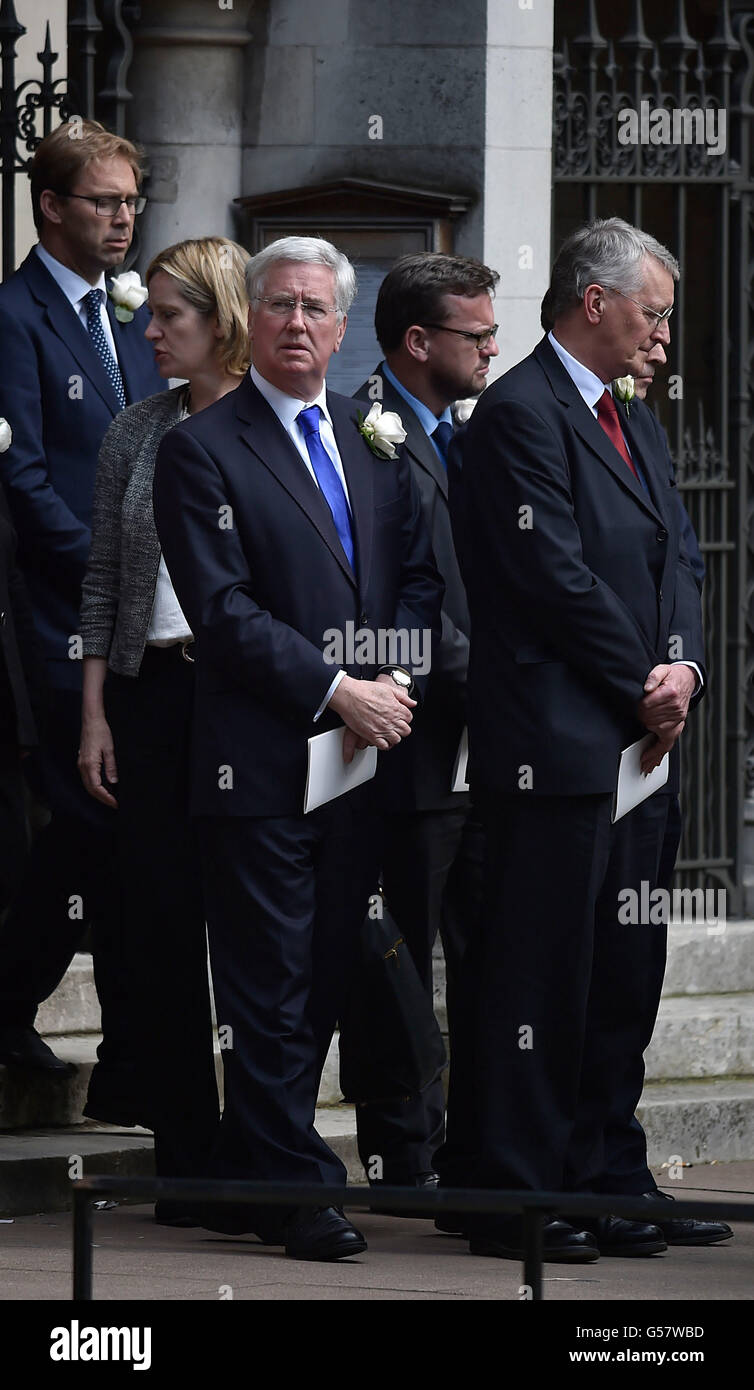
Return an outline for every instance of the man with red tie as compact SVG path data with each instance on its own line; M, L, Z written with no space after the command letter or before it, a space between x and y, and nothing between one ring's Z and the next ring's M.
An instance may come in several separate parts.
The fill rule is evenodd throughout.
M644 1051L652 1035L662 983L665 928L648 922L625 928L618 915L621 892L656 883L669 797L652 796L613 825L611 815L620 753L648 732L656 736L642 763L646 771L671 752L670 790L677 786L677 743L690 707L704 692L700 595L681 543L671 464L661 429L643 402L617 403L610 383L629 374L639 378L656 342L667 344L678 262L656 239L616 218L583 225L568 237L555 263L545 305L553 327L531 354L485 392L467 427L454 511L463 519L462 567L472 622L469 679L470 783L485 824L491 866L486 910L468 959L472 1006L464 1011L474 1038L458 1049L457 1066L473 1055L477 1153L467 1180L482 1187L656 1194L642 1134L620 1177L610 1170L606 1134L611 1112L632 1115L641 1094ZM587 1225L555 1219L545 1228L545 1259L588 1262L602 1254L653 1255L684 1234L671 1219L661 1227L607 1216ZM519 1218L474 1218L468 1224L473 1252L518 1259L522 1244ZM451 1077L449 1125L454 1103L467 1104L468 1080ZM690 1234L726 1239L726 1230Z

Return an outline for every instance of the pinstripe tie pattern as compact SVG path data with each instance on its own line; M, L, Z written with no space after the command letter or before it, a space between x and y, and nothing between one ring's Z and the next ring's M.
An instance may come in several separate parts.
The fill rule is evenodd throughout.
M122 410L126 407L126 398L120 369L110 349L101 320L101 306L104 299L103 291L94 288L83 297L86 308L88 332L101 359Z

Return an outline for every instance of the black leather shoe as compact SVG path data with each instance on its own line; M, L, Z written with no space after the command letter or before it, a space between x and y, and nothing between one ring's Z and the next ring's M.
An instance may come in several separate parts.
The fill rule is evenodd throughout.
M584 1230L577 1230L560 1218L545 1223L543 1231L543 1260L551 1262L574 1263L595 1262L599 1257L600 1251L592 1235ZM498 1220L485 1234L481 1229L471 1234L470 1249L471 1254L513 1259L519 1261L523 1260L522 1227L521 1218Z
M720 1221L704 1221L691 1218L658 1221L657 1225L668 1245L680 1245L699 1246L716 1244L731 1239L734 1233L727 1223ZM658 1190L654 1192L642 1194L646 1198L653 1200L674 1201L674 1196Z
M656 1225L628 1220L610 1215L592 1220L588 1219L588 1230L595 1241L601 1255L612 1256L648 1256L664 1252L667 1248L667 1243L661 1231Z
M57 1057L31 1025L5 1025L0 1030L0 1063L17 1066L39 1071L60 1079L71 1076L77 1071L74 1064L65 1062Z
M285 1248L286 1255L294 1259L332 1261L363 1253L367 1248L367 1242L361 1233L346 1219L341 1210L333 1207L314 1209L301 1207L291 1216L286 1225Z
M438 1188L439 1180L438 1174L434 1172L417 1174L411 1181L394 1183L395 1186L403 1186L416 1189L433 1191ZM410 1209L395 1209L379 1210L371 1208L376 1214L413 1219L419 1219L432 1220L431 1213ZM386 1180L386 1185L394 1185ZM380 1184L373 1184L377 1189Z

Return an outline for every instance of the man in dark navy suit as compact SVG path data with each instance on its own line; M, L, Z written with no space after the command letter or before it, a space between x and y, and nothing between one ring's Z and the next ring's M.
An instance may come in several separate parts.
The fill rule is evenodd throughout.
M667 343L678 265L668 251L648 235L615 218L582 227L568 238L555 264L547 300L553 328L530 355L484 393L465 434L461 479L462 561L472 621L469 686L470 781L485 818L491 871L481 930L471 949L474 1093L477 1154L469 1179L481 1186L655 1193L644 1144L618 1187L608 1168L606 1132L612 1113L633 1116L643 1081L642 1055L652 1034L662 979L664 929L650 923L622 926L619 893L656 883L669 797L653 796L613 825L611 813L620 752L648 731L656 737L642 760L647 771L671 751L671 787L677 786L677 743L691 704L702 697L704 676L699 592L681 542L680 516L666 443L654 416L641 402L619 407L609 385L622 375L641 375L654 342ZM602 1253L653 1254L685 1235L671 1219L660 1227L608 1217L580 1229L555 1219L544 1229L545 1258L569 1261L592 1260ZM519 1258L522 1245L519 1219L474 1219L467 1224L476 1253ZM451 1105L466 1101L463 1075L451 1083Z
M445 588L442 612L442 639L436 652L421 719L409 740L391 760L393 803L401 809L386 817L382 879L387 901L431 999L433 943L440 929L445 959L447 1005L451 1052L456 984L470 925L481 891L483 852L481 825L471 813L469 792L452 790L455 764L466 719L466 690L470 624L465 592L454 545L448 503L448 451L455 428L450 406L457 400L478 397L486 383L491 361L497 354L493 299L498 274L476 260L438 252L404 256L393 266L380 287L375 312L375 331L386 358L354 396L381 401L385 410L399 412L406 435L400 451L408 458ZM444 1089L440 1077L415 1096L357 1107L358 1147L367 1174L373 1171L374 1156L381 1158L381 1181L430 1188L438 1183L432 1159L444 1135Z
M124 261L143 200L138 191L142 176L137 147L94 122L73 118L41 142L31 167L31 203L40 240L17 271L0 289L0 410L12 425L13 441L0 466L19 541L19 562L27 583L47 665L52 698L42 746L26 773L38 800L51 811L51 821L35 841L30 872L8 914L0 939L0 1060L63 1075L70 1069L55 1056L32 1028L38 1003L57 987L88 924L93 928L94 964L106 1038L91 1084L88 1113L97 1118L130 1124L141 1118L128 1091L128 1058L116 1059L117 1038L129 1001L119 1001L113 957L119 930L110 877L113 831L108 815L82 789L76 763L80 724L81 672L78 614L90 539L91 507L99 446L114 415L125 406L165 387L143 334L149 317L143 307L121 322L108 295L106 275Z
M225 1106L214 1166L216 1176L341 1184L346 1169L313 1127L321 1069L357 960L360 927L377 877L380 858L369 782L304 815L308 741L314 734L344 727L343 758L368 745L384 753L409 736L439 619L442 590L407 460L374 452L358 428L358 403L325 390L330 355L340 348L355 287L354 271L342 253L320 239L292 237L273 243L250 262L247 274L253 366L239 389L170 432L159 447L154 492L156 524L174 586L195 637L197 682L192 761L192 809L199 818L213 978L219 1027L226 1029ZM204 1223L228 1231L252 1230L296 1258L337 1259L366 1249L363 1238L335 1207L314 1210L207 1212ZM390 632L417 636L403 645L423 660L380 668L379 650ZM356 629L368 636L351 647Z

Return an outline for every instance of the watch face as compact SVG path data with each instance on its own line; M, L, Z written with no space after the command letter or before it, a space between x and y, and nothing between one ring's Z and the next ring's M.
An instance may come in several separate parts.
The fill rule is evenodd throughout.
M401 670L393 670L391 673L392 678L396 684L408 688L411 684L411 677L407 675L407 673Z

